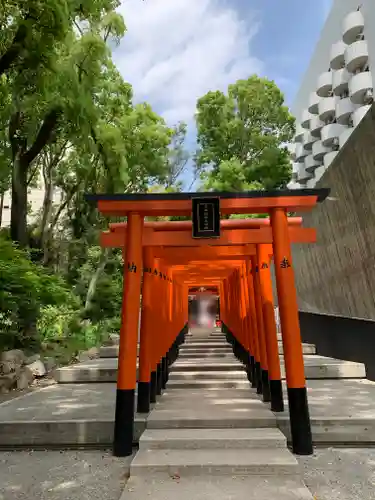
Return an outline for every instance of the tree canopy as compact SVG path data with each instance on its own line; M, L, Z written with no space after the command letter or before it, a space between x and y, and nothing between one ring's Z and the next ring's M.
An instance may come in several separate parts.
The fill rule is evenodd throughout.
M284 103L284 96L273 81L253 75L246 80L240 80L229 86L227 94L219 91L210 91L198 100L196 117L198 148L195 159L197 169L201 174L206 189L237 191L262 187L266 189L278 188L284 186L289 182L291 175L289 154L285 144L292 139L294 132L294 119Z
M112 59L111 47L116 46L126 32L124 20L117 12L119 0L3 0L0 21L0 210L2 212L5 192L11 191L11 227L2 229L0 235L0 269L7 270L7 283L0 283L0 346L10 347L41 344L46 339L76 334L80 341L98 342L97 334L117 329L121 302L122 276L121 250L102 249L98 244L98 234L109 224L84 198L84 193L107 192L144 192L154 189L181 189L179 178L186 166L187 154L184 145L186 126L183 122L170 126L145 102L134 103L132 87L119 72ZM41 189L44 197L40 212L29 219L29 193L32 188Z
M117 46L127 30L124 20L116 11L120 0L2 0L0 14L0 215L4 205L5 194L11 192L11 229L0 226L0 300L0 349L18 347L47 351L67 363L78 349L100 343L110 332L118 331L122 292L123 266L121 249L102 249L97 241L100 231L108 227L108 221L84 200L84 193L93 193L182 191L182 177L189 165L189 153L186 148L187 125L183 122L169 124L146 102L134 102L132 87L113 62L111 47ZM283 95L273 82L253 76L229 86L227 94L213 91L200 98L197 105L198 150L195 156L196 167L203 180L202 190L237 190L283 187L290 177L289 155L284 145L293 135L294 121L284 103ZM44 199L40 210L30 218L30 189L39 189Z

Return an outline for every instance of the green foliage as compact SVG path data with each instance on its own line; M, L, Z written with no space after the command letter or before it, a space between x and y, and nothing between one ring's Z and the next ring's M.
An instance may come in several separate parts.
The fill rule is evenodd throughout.
M214 191L230 191L238 192L250 190L263 190L263 185L261 182L257 181L248 182L246 178L245 171L239 159L236 158L228 161L225 160L221 162L217 170L212 175L208 175L206 185L205 184L206 189Z
M37 325L39 336L41 340L41 345L45 356L53 356L59 364L65 364L71 362L81 351L102 345L106 341L111 333L118 333L120 328L119 321L120 316L99 321L95 323L89 320L82 321L80 312L66 304L62 304L58 306L46 306L41 309Z
M196 167L205 183L204 188L212 190L244 191L260 184L264 189L272 189L282 187L290 180L291 170L288 152L284 144L292 139L294 132L294 119L284 104L284 97L274 82L252 75L248 80L240 80L229 86L227 95L219 91L209 92L198 100L196 118L198 134L198 150L196 154Z
M62 303L69 303L71 308L79 308L79 299L74 296L60 277L52 275L45 269L32 263L27 253L18 249L10 242L0 238L0 310L2 314L0 321L0 347L14 347L37 346L41 342L36 328L41 308L47 306L56 306Z
M85 311L85 317L95 322L105 319L109 319L120 315L122 299L122 261L121 252L116 252L106 258L103 272L100 274L96 283L95 291L88 304ZM81 298L83 303L86 301L89 288L92 278L99 266L102 255L102 249L96 245L89 248L85 262L78 270L78 277L76 281L75 291Z
M42 342L47 342L60 341L64 340L70 336L72 328L77 326L75 323L79 322L78 310L67 304L63 303L58 305L46 305L41 308L37 323L37 328Z
M171 128L147 103L134 104L132 86L125 81L112 60L111 47L118 45L126 30L125 22L117 11L120 0L3 0L0 21L0 193L12 189L11 238L18 246L0 237L0 349L16 347L42 349L67 364L81 350L102 343L110 333L119 331L123 280L122 250L100 249L98 235L110 222L85 201L84 193L173 192L182 190L181 177L187 166L189 155L185 148L187 125L181 121ZM199 148L195 160L204 182L200 190L237 191L283 187L290 179L289 153L283 146L294 134L294 121L285 105L283 96L273 82L253 76L229 86L228 93L210 92L198 101L197 127ZM27 226L28 190L35 186L45 187L44 205L32 225ZM189 217L161 217L170 220L188 220ZM62 195L54 200L56 189Z

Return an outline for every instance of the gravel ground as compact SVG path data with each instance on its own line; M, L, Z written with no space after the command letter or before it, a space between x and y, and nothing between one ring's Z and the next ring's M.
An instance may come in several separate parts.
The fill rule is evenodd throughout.
M110 452L94 451L22 451L0 452L0 500L119 500L128 476L130 458L122 459L114 458ZM317 500L375 500L375 449L333 449L317 449L312 457L298 457L306 484Z
M114 458L110 452L100 451L22 451L0 452L0 500L119 500L129 473L130 458Z
M297 457L303 471L304 479L306 484L317 500L375 500L375 449L331 448L326 449L317 449L312 457Z

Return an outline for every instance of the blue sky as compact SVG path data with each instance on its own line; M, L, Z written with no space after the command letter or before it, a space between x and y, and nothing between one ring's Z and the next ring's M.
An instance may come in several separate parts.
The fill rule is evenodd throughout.
M128 31L114 55L115 60L125 79L132 83L136 100L150 102L156 111L164 116L170 125L182 120L189 124L189 146L193 147L195 137L194 118L196 100L210 90L225 90L229 84L255 73L275 80L285 94L287 104L291 104L308 64L331 4L331 0L124 0L119 10L124 16Z

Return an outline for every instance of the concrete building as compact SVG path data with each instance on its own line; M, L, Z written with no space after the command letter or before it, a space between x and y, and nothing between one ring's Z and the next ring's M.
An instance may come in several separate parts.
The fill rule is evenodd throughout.
M293 142L290 146L293 160L293 178L289 188L314 187L330 166L346 142L350 140L352 134L370 108L373 101L373 84L375 80L375 7L374 0L334 0L331 11L322 30L321 35L292 107L292 112L296 118L296 134Z
M28 192L28 202L30 206L30 212L28 216L28 223L32 223L35 217L40 211L42 209L44 196L44 188L31 188ZM2 211L1 223L1 227L7 227L10 225L11 213L11 192L9 191L5 193ZM55 203L59 202L61 198L61 193L57 191L53 194L53 199Z
M375 104L373 100L373 85L375 81L375 0L334 0L331 11L327 19L292 108L297 121L296 141L290 146L294 156L294 178L290 187L325 187L331 190L329 198L312 213L302 213L305 227L317 227L317 242L313 245L294 245L293 256L299 305L302 340L315 344L320 355L365 363L367 376L375 380L375 252Z

